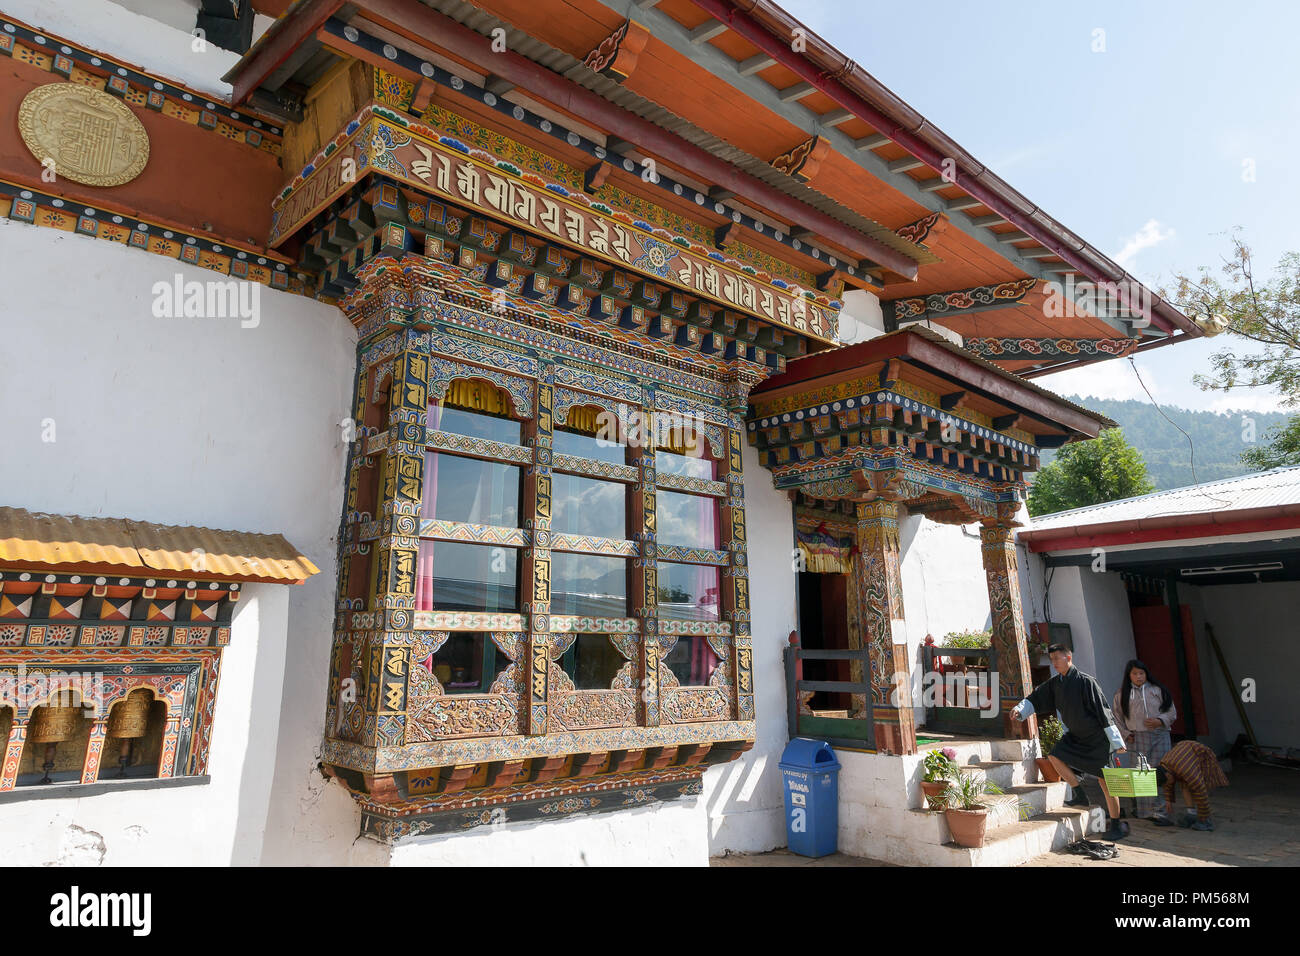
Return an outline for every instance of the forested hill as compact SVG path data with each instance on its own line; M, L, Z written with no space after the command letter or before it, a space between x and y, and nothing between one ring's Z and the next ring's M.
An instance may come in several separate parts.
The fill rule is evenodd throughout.
M1121 427L1127 440L1141 452L1146 461L1150 477L1158 491L1193 484L1187 439L1148 402L1136 400L1113 400L1067 396L1071 401L1107 416ZM1202 482L1240 475L1250 470L1240 462L1240 454L1251 445L1247 441L1249 420L1253 420L1255 440L1260 443L1270 428L1284 424L1289 417L1286 413L1194 411L1162 404L1165 414L1190 434L1195 446L1196 478ZM1049 453L1044 455L1043 464L1051 460Z

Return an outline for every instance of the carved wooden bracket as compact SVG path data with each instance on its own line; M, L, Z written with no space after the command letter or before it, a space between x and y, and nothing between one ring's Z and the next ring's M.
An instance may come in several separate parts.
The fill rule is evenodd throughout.
M772 159L769 163L777 170L805 182L813 178L816 174L823 159L829 151L830 145L828 141L818 136L814 136L790 150Z
M628 20L621 25L586 56L584 65L620 83L624 82L635 69L640 54L648 41L650 32L641 24Z

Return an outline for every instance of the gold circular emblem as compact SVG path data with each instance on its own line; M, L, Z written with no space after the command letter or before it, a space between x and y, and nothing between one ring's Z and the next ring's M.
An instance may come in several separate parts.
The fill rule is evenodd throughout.
M127 105L108 93L69 82L45 85L34 90L23 99L18 116L19 132L26 146L37 160L48 167L52 161L54 175L88 185L106 187L121 185L130 181L142 172L149 158L149 140L145 128Z

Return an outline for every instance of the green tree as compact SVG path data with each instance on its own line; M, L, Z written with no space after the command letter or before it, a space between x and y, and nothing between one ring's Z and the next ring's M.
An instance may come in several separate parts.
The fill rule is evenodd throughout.
M1266 470L1278 467L1300 464L1300 415L1291 418L1286 425L1272 428L1265 433L1261 444L1242 453L1241 461L1255 470Z
M1145 462L1141 454L1126 441L1120 428L1104 430L1097 439L1069 444L1060 450L1051 462L1040 469L1029 490L1028 508L1031 515L1037 516L1150 493L1156 489L1148 477Z
M1232 236L1232 254L1218 270L1224 278L1220 279L1211 268L1202 266L1195 275L1177 274L1175 289L1164 294L1187 314L1204 322L1225 322L1229 336L1224 347L1212 356L1214 375L1194 375L1194 382L1204 389L1229 392L1235 388L1269 386L1280 392L1285 409L1300 409L1300 253L1290 252L1282 257L1268 283L1256 279L1252 251L1236 231ZM1251 467L1262 469L1300 463L1300 416L1293 417L1285 427L1271 429L1262 436L1262 446L1246 450L1240 459Z

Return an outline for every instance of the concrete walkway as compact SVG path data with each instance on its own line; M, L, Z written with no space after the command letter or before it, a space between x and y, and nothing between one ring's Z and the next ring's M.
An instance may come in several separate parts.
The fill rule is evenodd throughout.
M1229 774L1230 787L1213 791L1211 801L1216 829L1209 833L1174 827L1159 828L1145 820L1130 820L1131 836L1119 843L1121 854L1112 861L1096 861L1061 849L1028 862L1024 866L1138 867L1163 866L1300 866L1300 771L1235 762ZM765 853L732 855L711 859L712 866L887 866L892 864L838 854L812 861L782 849Z

